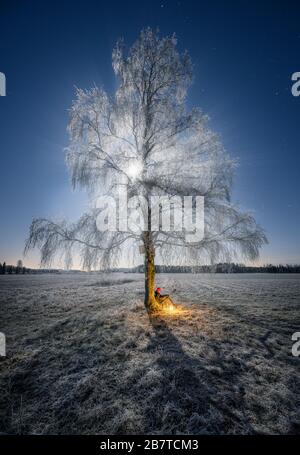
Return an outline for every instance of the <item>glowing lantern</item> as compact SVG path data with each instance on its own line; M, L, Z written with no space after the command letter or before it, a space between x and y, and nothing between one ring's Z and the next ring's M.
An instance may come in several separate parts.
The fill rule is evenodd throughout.
M173 312L174 311L174 307L173 304L169 304L169 308L168 308L170 312Z

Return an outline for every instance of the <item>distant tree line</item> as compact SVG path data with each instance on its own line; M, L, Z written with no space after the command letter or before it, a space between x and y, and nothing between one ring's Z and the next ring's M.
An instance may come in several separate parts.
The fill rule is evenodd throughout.
M12 265L7 265L6 262L0 263L0 275L11 274L31 274L50 273L58 273L61 271L54 269L36 269L25 267L23 265L22 260L18 260L17 264L16 266Z
M269 264L261 266L247 266L243 264L229 263L219 263L214 265L184 266L176 266L156 265L156 272L159 273L300 273L300 265L277 265ZM117 269L120 271L127 271L139 273L143 273L144 269L144 265L140 265L131 269Z
M243 264L229 263L221 263L213 265L186 266L156 265L155 268L156 273L300 273L300 265L277 265L269 264L261 266L247 266ZM0 274L32 274L55 273L80 273L80 270L70 270L66 271L58 269L37 269L24 267L22 262L20 259L16 266L12 265L8 265L4 262L0 264ZM132 268L122 268L106 269L105 272L119 272L144 273L144 265L139 265Z
M22 261L18 261L17 266L11 265L7 265L6 262L0 263L0 274L22 274L26 273L26 269L27 268L23 267Z

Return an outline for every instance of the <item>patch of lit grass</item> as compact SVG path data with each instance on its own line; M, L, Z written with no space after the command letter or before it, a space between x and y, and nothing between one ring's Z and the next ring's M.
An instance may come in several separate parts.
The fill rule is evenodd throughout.
M162 313L160 314L166 315L172 317L177 317L175 318L183 317L190 313L191 310L182 305L178 304L175 304L169 303L165 305L164 304L160 312Z

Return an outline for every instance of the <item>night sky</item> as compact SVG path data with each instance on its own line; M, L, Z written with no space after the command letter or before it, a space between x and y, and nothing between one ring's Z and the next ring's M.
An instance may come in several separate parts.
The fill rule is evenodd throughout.
M83 192L72 192L62 150L69 143L66 128L68 121L68 110L74 97L74 86L89 88L95 83L113 94L116 84L111 64L111 53L117 38L123 37L128 45L132 44L142 28L149 26L160 29L162 35L177 32L179 50L188 50L193 60L195 79L188 98L189 106L198 106L211 117L211 127L219 133L228 152L239 161L234 187L233 198L242 208L251 209L261 225L265 228L270 244L262 250L260 263L300 263L299 227L300 223L299 187L300 153L300 97L293 97L291 75L300 69L300 3L293 1L148 1L36 1L0 0L0 72L5 73L7 82L7 97L0 97L0 183L1 187L0 230L0 262L15 263L22 255L25 241L32 218L41 216L77 219L86 208L87 198ZM24 260L25 265L38 265L38 254L34 253Z

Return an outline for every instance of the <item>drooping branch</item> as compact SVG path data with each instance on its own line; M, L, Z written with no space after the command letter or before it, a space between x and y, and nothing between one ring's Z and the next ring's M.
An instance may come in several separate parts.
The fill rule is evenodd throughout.
M109 267L113 259L117 262L117 254L120 250L121 245L129 239L135 240L135 236L129 232L102 232L97 229L95 218L95 214L85 214L77 223L69 224L65 221L55 222L43 218L35 219L31 223L29 235L25 247L25 254L32 248L38 247L41 252L41 264L45 265L50 264L57 255L65 256L67 267L71 266L70 258L76 254L80 257L83 267L89 269L94 266L100 266Z

